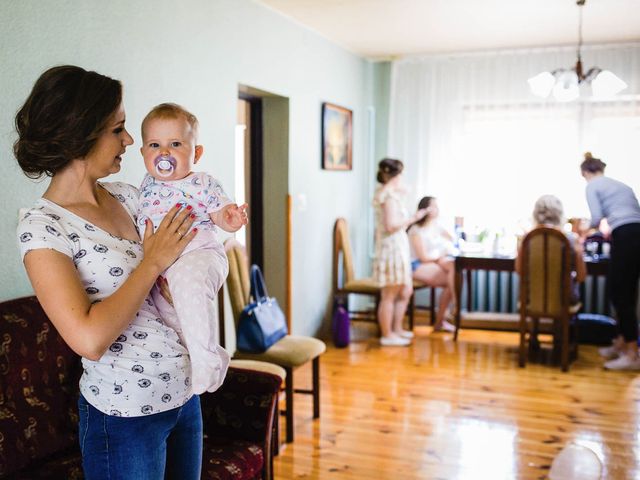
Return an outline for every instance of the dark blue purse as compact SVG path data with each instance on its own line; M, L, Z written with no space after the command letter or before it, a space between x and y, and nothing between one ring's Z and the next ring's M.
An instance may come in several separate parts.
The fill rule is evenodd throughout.
M241 312L237 330L237 347L239 351L254 353L263 353L279 340L287 335L287 326L284 314L280 308L276 299L268 296L262 272L257 265L252 265L250 273L250 302Z

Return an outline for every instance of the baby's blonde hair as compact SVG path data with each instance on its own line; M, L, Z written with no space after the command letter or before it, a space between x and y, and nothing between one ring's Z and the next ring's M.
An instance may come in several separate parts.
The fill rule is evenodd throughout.
M560 226L563 222L564 213L563 212L563 206L560 200L556 197L552 195L543 195L536 201L533 212L533 218L535 222L542 225L545 224L549 224L555 226Z
M154 107L145 117L142 123L141 128L142 135L144 139L145 128L148 122L155 119L173 119L184 118L190 126L194 136L194 140L198 139L199 123L197 117L180 105L173 103L163 103Z

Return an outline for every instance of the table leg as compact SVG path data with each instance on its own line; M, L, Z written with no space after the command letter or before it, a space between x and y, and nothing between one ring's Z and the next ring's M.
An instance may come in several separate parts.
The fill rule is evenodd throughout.
M463 273L462 268L459 268L456 261L456 265L454 279L454 286L455 290L454 294L455 298L455 324L454 341L457 341L458 333L460 327L461 319L461 296L463 280Z

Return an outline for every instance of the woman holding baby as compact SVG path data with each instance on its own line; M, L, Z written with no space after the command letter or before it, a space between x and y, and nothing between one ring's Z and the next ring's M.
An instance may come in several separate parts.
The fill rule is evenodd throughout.
M82 359L84 370L80 383L80 440L86 479L200 479L202 447L202 422L199 399L190 386L190 358L176 331L164 322L149 294L160 274L174 262L196 235L191 210L175 204L155 229L147 228L141 239L136 228L138 189L124 183L100 181L121 169L122 156L134 140L126 130L121 82L71 65L48 69L37 81L15 119L18 137L13 150L21 168L29 178L52 177L43 195L20 220L18 227L19 244L26 271L41 305L65 341Z

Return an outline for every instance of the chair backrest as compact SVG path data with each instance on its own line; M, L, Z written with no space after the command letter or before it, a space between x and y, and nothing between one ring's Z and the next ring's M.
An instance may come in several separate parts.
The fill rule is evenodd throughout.
M353 261L353 257L349 238L349 234L347 222L344 218L338 218L335 223L334 227L333 258L333 291L334 293L340 290L341 286L350 281L355 279Z
M229 273L226 282L233 313L235 327L239 321L240 314L249 301L250 293L249 265L245 247L234 239L230 239L225 242L225 250L228 258L229 266Z
M539 227L529 232L523 239L521 253L521 264L520 297L521 307L527 315L542 317L546 316L556 318L566 313L570 305L571 293L571 260L572 248L567 236L557 229L545 227Z

